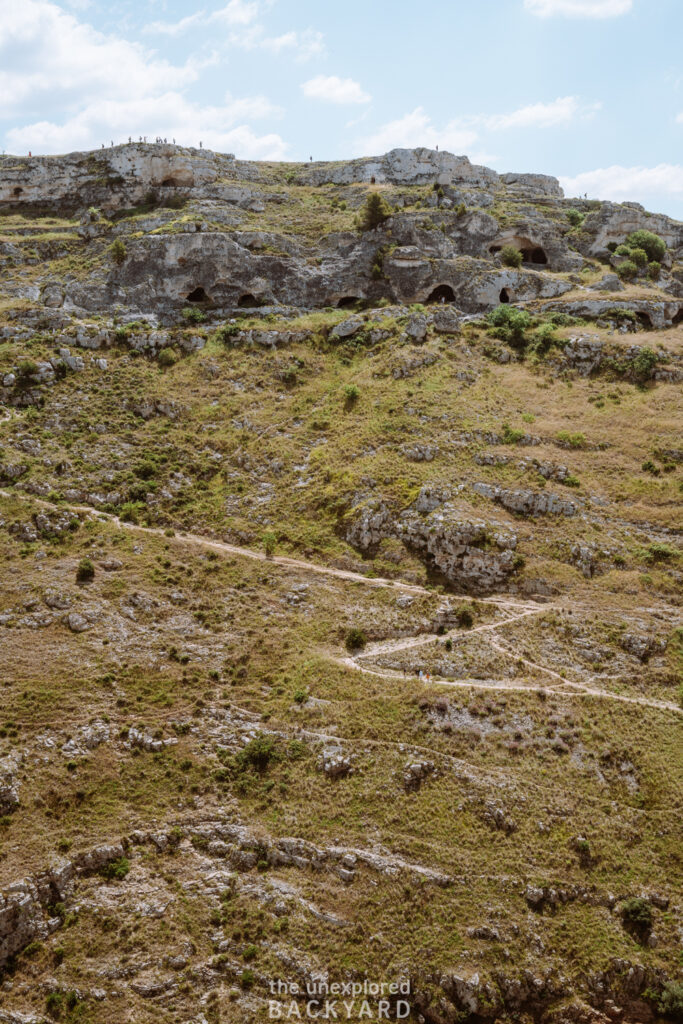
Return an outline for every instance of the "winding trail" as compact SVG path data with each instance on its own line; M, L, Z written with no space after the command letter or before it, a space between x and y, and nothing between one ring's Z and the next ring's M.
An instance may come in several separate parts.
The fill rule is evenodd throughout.
M422 586L382 577L369 577L353 571L340 569L286 556L268 556L263 552L195 534L175 531L170 538L161 527L149 527L124 521L118 516L98 510L90 506L50 502L40 498L0 489L0 497L34 504L56 511L63 509L92 516L135 534L155 536L226 554L279 566L285 569L316 574L375 588L385 588L418 595L434 596L434 591ZM474 634L492 632L525 618L546 613L557 606L550 604L539 605L499 596L495 597L476 597L479 603L492 605L511 611L515 608L518 613L497 622L477 626L464 633L453 630L441 636L426 634L376 644L354 656L343 657L327 656L331 661L375 677L390 679L404 679L404 673L366 667L360 664L361 660L415 648L448 638L456 642L464 641ZM529 668L547 675L556 681L555 687L544 692L569 697L592 697L682 714L683 708L670 702L613 693L570 680L554 670L511 652L492 639L491 647L505 657L520 661ZM538 688L536 684L523 685L504 680L481 681L477 680L451 680L434 676L432 683L453 688L527 692ZM448 594L453 600L471 600L471 594Z

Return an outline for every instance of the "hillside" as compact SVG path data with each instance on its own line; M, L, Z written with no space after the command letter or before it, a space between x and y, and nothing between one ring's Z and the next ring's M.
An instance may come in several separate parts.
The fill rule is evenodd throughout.
M335 164L262 164L166 145L133 145L60 157L0 158L0 645L4 701L0 735L0 1021L213 1023L272 1020L269 999L305 1019L307 984L403 981L412 1020L440 1024L464 1021L641 1022L682 1018L683 634L681 624L681 382L683 378L683 224L635 205L566 199L553 177L497 173L447 153L419 149ZM358 999L346 1020L380 1019L376 994L367 1017ZM386 1019L405 1019L394 992Z

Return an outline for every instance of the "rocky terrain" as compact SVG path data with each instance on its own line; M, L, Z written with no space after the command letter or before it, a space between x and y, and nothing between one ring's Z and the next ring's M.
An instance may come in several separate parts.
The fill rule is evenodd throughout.
M306 1018L308 999L364 992L338 1019L408 1019L429 1024L493 1021L605 1024L683 1019L682 946L683 672L681 504L683 339L683 224L637 206L565 198L555 178L531 174L500 174L445 152L396 150L381 157L329 164L262 164L166 145L132 145L59 157L0 157L0 685L0 1023L165 1021L196 1024ZM384 1006L363 983L393 984Z

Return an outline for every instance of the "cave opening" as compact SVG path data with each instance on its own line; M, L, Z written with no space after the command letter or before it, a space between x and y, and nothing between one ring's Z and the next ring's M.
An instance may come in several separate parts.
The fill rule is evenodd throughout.
M678 325L683 323L683 306L678 311L676 315L674 316L672 321L673 325Z
M508 290L505 288L503 288L500 293L499 298L499 303L504 304L510 303L511 299Z
M495 256L505 247L511 247L518 250L521 254L523 263L535 265L548 265L548 258L544 249L528 238L520 236L504 236L498 238L495 242L490 245L489 250L490 254Z
M337 308L342 309L347 308L351 308L355 306L362 301L360 297L356 296L346 296L339 299L337 303Z
M187 296L187 301L195 303L201 303L210 301L209 297L202 286L198 286L191 291Z
M435 288L425 300L427 304L442 303L451 303L455 302L455 294L453 289L450 285L442 284Z
M653 326L652 321L650 315L644 312L637 312L636 315L637 320L640 327L645 330L652 330Z
M254 295L247 293L240 296L237 305L241 308L257 308L261 305Z
M15 197L21 195L23 192L23 188L19 186L18 186L13 189L13 194Z

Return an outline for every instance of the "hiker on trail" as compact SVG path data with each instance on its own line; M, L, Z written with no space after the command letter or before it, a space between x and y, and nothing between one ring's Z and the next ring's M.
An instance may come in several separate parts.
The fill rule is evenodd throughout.
M199 148L201 149L203 148L203 144L201 140L200 140L199 144Z

